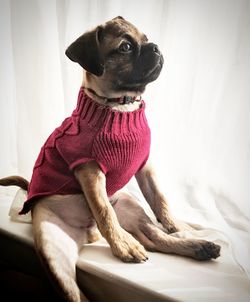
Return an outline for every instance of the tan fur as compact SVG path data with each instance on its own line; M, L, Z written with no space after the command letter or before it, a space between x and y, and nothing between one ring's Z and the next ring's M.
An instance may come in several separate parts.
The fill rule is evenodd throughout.
M151 163L149 162L136 174L136 178L140 188L145 198L148 202L158 221L162 223L163 227L169 232L172 233L176 232L180 230L171 217L170 212L168 208L168 204L166 199L159 189L159 186L157 181L156 174Z
M82 166L76 170L75 174L81 186L101 233L106 239L110 245L114 255L126 262L138 262L145 261L147 258L145 249L128 233L120 226L114 211L110 203L106 193L105 182L105 176L98 165L98 164L93 161Z
M154 224L134 198L125 192L117 192L109 199L106 192L105 183L105 176L97 164L93 161L80 166L74 171L75 175L81 186L83 194L77 195L55 195L42 198L35 203L32 209L32 217L34 240L37 251L53 283L60 294L68 301L73 302L88 301L77 284L75 272L79 249L86 243L94 242L100 238L100 234L106 238L114 255L126 262L142 262L148 259L146 250L177 254L200 260L205 260L219 257L220 247L213 243L201 240L175 238L168 234L189 227L178 223L170 215L166 199L160 191L152 165L148 163L135 175L142 192L158 220L162 223L163 229ZM132 111L139 109L140 103L121 105L105 101L105 98L140 95L142 91L114 91L110 88L112 83L116 78L116 71L112 69L113 64L120 64L122 60L118 62L110 62L105 73L99 76L84 71L83 86L95 91L95 96L86 90L90 97L104 106L111 106L114 110L125 111ZM119 36L119 32L128 34L139 44L145 43L147 39L145 35L141 33L131 24L125 20L118 17L99 27L105 29L105 37L98 46L103 55L111 49L121 43L124 38ZM18 185L26 189L28 182L21 178L13 177L0 180L1 185ZM133 67L129 61L123 66L125 71ZM88 34L88 39L95 37L96 29ZM74 62L75 58L70 48L69 54Z

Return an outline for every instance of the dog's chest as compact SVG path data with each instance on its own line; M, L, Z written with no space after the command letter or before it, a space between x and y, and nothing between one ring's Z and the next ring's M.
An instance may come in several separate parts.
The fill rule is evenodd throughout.
M148 158L150 147L150 129L147 127L136 131L117 134L101 132L96 138L92 150L94 157L99 164L106 175L106 180L107 190L110 196L115 191L123 187L144 164Z
M93 147L93 151L96 159L106 163L111 169L127 169L133 166L138 166L145 158L148 155L150 146L150 132L149 128L136 132L126 133L117 135L106 133L101 132L97 137L94 143Z

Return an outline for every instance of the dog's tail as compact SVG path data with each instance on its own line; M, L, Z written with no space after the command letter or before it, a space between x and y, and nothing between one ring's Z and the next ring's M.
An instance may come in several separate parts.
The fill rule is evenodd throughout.
M0 179L0 185L3 186L17 186L21 188L26 191L28 190L29 182L27 180L20 176L12 176L8 177Z

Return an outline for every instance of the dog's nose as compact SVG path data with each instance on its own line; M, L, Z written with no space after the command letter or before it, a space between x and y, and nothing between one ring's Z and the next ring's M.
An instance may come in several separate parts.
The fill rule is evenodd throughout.
M155 44L153 44L153 50L156 54L160 55L160 51L157 45Z
M159 46L153 43L149 43L150 50L154 52L155 54L160 55L161 55L161 53L158 47Z

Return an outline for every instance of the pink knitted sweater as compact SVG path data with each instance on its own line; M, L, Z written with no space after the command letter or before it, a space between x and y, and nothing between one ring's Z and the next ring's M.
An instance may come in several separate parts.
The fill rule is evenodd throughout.
M25 214L31 209L32 205L39 197L57 194L74 194L81 193L81 188L74 176L73 170L79 165L87 162L93 160L97 162L106 177L106 188L108 196L112 195L118 190L122 188L145 163L149 155L150 143L150 130L145 115L145 104L142 100L141 106L138 110L131 112L119 112L103 106L90 99L85 93L82 87L79 92L77 106L70 117L66 118L60 127L56 128L47 140L41 150L34 167L32 177L28 191L28 198L19 214Z

